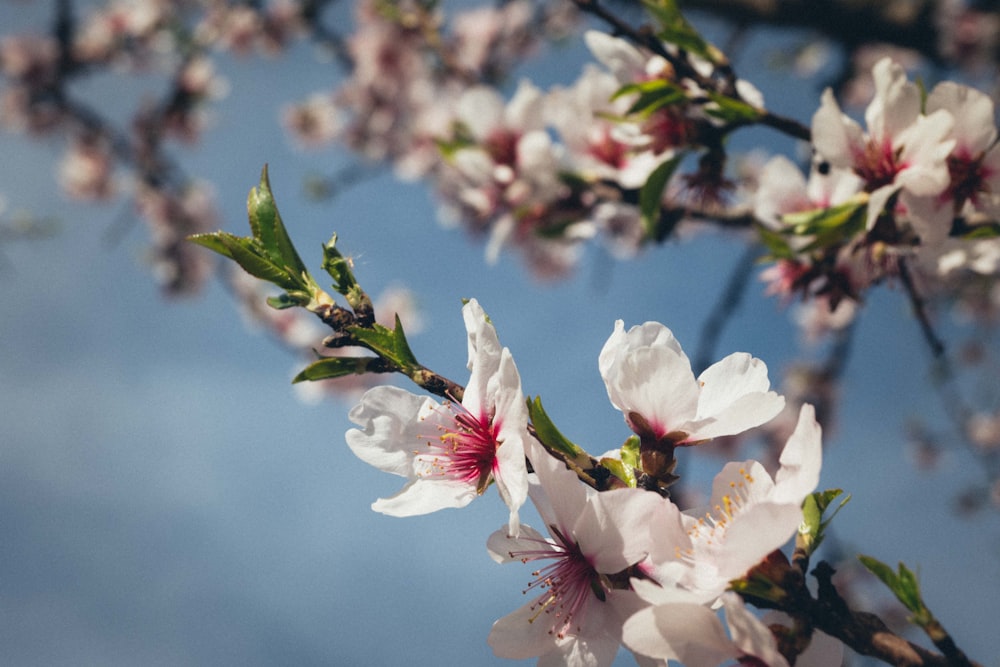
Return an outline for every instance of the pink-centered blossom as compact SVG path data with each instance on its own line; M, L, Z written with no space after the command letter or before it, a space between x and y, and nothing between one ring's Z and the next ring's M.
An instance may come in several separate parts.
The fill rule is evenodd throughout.
M919 88L907 80L904 68L886 57L872 68L876 95L865 111L867 132L855 121L842 112L830 88L823 92L820 107L812 119L812 140L817 153L834 167L851 169L864 180L869 197L867 227L871 229L893 195L899 193L900 203L906 208L913 197L935 196L947 189L949 178L946 160L955 142L947 137L954 123L951 114L941 108L924 116L921 112L921 96Z
M660 499L656 494L636 489L620 489L598 493L580 483L576 475L534 443L528 450L537 479L531 484L530 495L549 531L549 538L528 526L522 526L520 535L514 538L503 528L489 537L488 550L497 562L521 561L538 565L525 592L534 599L494 624L488 640L497 656L514 659L538 658L539 667L562 665L606 667L612 663L621 644L621 627L626 618L644 605L629 588L627 569L645 558L649 548L650 514Z
M402 476L408 481L396 495L378 500L372 506L375 511L395 516L409 516L465 506L495 482L501 497L510 509L509 532L516 535L519 529L518 510L527 497L527 475L523 443L527 437L527 409L521 390L520 379L509 350L500 346L495 330L476 300L471 300L462 308L468 336L470 379L461 402L452 400L439 403L429 397L416 395L396 387L380 386L366 392L359 403L349 414L350 419L362 428L349 430L346 435L347 444L358 457L381 470Z
M734 435L767 422L782 410L784 398L771 390L765 363L745 353L735 353L712 365L695 379L689 360L671 331L661 324L652 321L625 331L623 322L619 320L599 356L599 367L612 404L623 413L630 428L642 437L657 440L668 439L677 445L690 445L719 436Z
M949 135L955 144L947 158L949 180L946 188L937 195L918 198L910 203L910 212L924 245L935 246L945 242L951 230L953 218L961 214L973 219L979 213L995 220L1000 214L1000 144L996 144L997 134L994 103L989 96L975 89L952 82L942 82L936 86L926 98L926 113L945 111L955 119Z
M773 551L783 546L797 531L802 521L802 502L818 485L821 465L821 429L816 421L814 407L805 403L800 411L798 421L779 458L780 467L773 478L760 463L752 460L728 463L715 478L709 507L681 512L670 500L663 500L657 508L653 526L650 557L639 566L643 573L661 586L645 586L636 589L649 603L658 604L679 601L713 604L728 587L730 582L743 576Z

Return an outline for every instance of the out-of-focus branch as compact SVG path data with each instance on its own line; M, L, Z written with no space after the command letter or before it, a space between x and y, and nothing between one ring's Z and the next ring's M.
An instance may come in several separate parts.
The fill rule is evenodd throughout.
M685 9L706 11L716 18L722 18L741 25L757 24L808 29L819 33L850 50L865 43L881 42L915 50L937 64L943 64L944 60L938 48L939 34L935 22L935 10L938 4L933 0L913 0L904 3L879 0L772 0L765 2L754 0L680 0L679 4Z

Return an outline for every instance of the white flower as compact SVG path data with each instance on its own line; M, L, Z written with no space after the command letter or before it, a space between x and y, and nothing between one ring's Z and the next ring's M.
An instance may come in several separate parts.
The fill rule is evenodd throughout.
M349 415L351 420L363 428L349 430L346 435L347 444L359 458L379 469L408 478L405 487L393 497L376 500L373 510L396 516L408 516L428 513L444 508L465 506L494 482L510 511L509 531L516 535L519 525L518 510L527 497L527 476L524 452L524 439L530 437L527 433L527 409L521 390L520 379L509 350L500 347L495 330L476 301L471 299L462 309L468 336L470 378L461 403L451 402L439 403L428 397L416 395L395 387L383 386L369 390Z
M658 440L669 438L674 444L687 445L725 435L734 435L767 422L782 410L784 398L770 390L765 363L745 353L734 353L709 367L696 380L688 359L670 330L661 324L652 321L633 327L626 333L620 319L600 354L599 367L612 404L624 413L626 421L632 430L641 436Z
M627 569L644 558L648 550L651 511L661 501L659 495L635 489L620 489L598 493L580 483L576 475L534 443L528 449L538 482L531 485L530 495L550 533L548 538L527 526L522 526L520 537L512 537L503 529L494 533L487 543L491 555L497 562L551 560L550 564L539 567L526 592L536 592L538 597L494 624L488 640L497 656L513 659L539 657L538 667L566 666L607 667L612 663L621 643L621 628L625 619L644 605L628 587Z
M754 216L771 229L783 228L782 216L790 213L830 207L845 202L862 189L862 180L850 170L830 168L822 171L814 166L807 182L797 166L784 156L775 156L765 164L760 173L758 188L754 196Z
M663 587L647 586L636 590L650 603L664 603L679 600L705 604L714 603L734 579L739 578L773 551L786 543L796 532L802 521L802 502L818 485L821 463L821 429L816 421L813 406L806 404L801 408L798 422L779 459L780 467L773 479L759 462L728 463L715 478L709 510L681 512L667 499L660 504L652 531L652 548L649 559L641 565L641 570Z
M736 660L741 664L761 665L765 667L788 667L788 663L778 650L774 635L766 624L748 610L739 595L727 592L721 597L729 633L728 637L716 613L703 606L688 602L678 602L642 609L626 622L623 631L625 644L639 653L663 660L670 659L679 661L687 667L714 667L728 660ZM797 667L839 667L843 657L843 644L816 629L807 648L796 660Z
M950 178L946 189L938 195L918 198L910 203L910 213L925 245L943 243L949 234L954 216L964 214L973 218L978 211L994 218L1000 214L1000 144L996 144L997 134L994 104L989 96L975 89L952 82L941 82L927 96L926 109L928 113L943 111L949 113L955 120L949 136L954 142L954 147L946 159Z
M865 114L868 132L864 132L858 123L843 114L830 89L823 92L820 109L814 114L812 122L812 139L816 151L834 167L853 169L865 182L865 190L870 193L867 227L871 229L892 195L900 191L901 203L906 207L911 197L936 196L948 187L949 177L946 159L955 141L946 138L954 121L947 111L941 110L925 115L920 114L921 98L919 87L907 80L903 68L886 57L875 64L873 71L876 93Z

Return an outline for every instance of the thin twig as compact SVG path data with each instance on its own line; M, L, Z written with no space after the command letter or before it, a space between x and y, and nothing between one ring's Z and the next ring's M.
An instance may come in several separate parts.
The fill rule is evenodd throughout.
M910 300L911 305L925 339L935 359L943 358L945 351L945 346L936 334L930 322L926 307L926 303L917 290L905 258L900 258L898 265L900 279Z

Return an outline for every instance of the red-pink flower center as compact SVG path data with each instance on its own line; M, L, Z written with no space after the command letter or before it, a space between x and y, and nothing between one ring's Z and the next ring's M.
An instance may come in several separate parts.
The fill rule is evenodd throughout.
M993 174L989 168L982 163L982 154L977 157L972 157L967 153L961 154L957 153L947 158L950 180L948 188L941 195L941 201L954 201L957 210L967 201L978 204L978 198L980 193L989 191L986 182Z
M539 590L543 593L530 605L534 614L529 622L537 622L541 617L545 623L551 622L549 633L561 638L571 633L580 631L579 615L592 595L604 602L610 586L592 566L576 542L566 537L554 526L549 527L555 542L544 542L544 549L510 552L510 556L526 563L535 560L551 559L553 562L533 572L534 579L524 592Z
M622 168L626 164L627 147L613 138L609 127L601 127L594 132L589 141L587 152L596 159L616 169Z
M878 142L874 140L869 140L863 150L855 151L854 158L854 168L856 173L866 181L866 191L871 192L883 186L893 183L897 174L906 166L898 162L898 151L894 150L891 141L885 140Z
M499 128L491 132L482 145L496 164L508 166L512 168L516 167L518 155L518 144L521 137L520 133L507 129Z
M459 403L447 403L440 406L441 410L456 410L443 420L447 424L438 428L443 431L439 437L428 441L431 472L423 476L433 476L475 485L479 494L483 493L492 479L496 463L496 451L502 442L497 438L500 428L500 420L494 420L491 415L481 412L478 416Z

